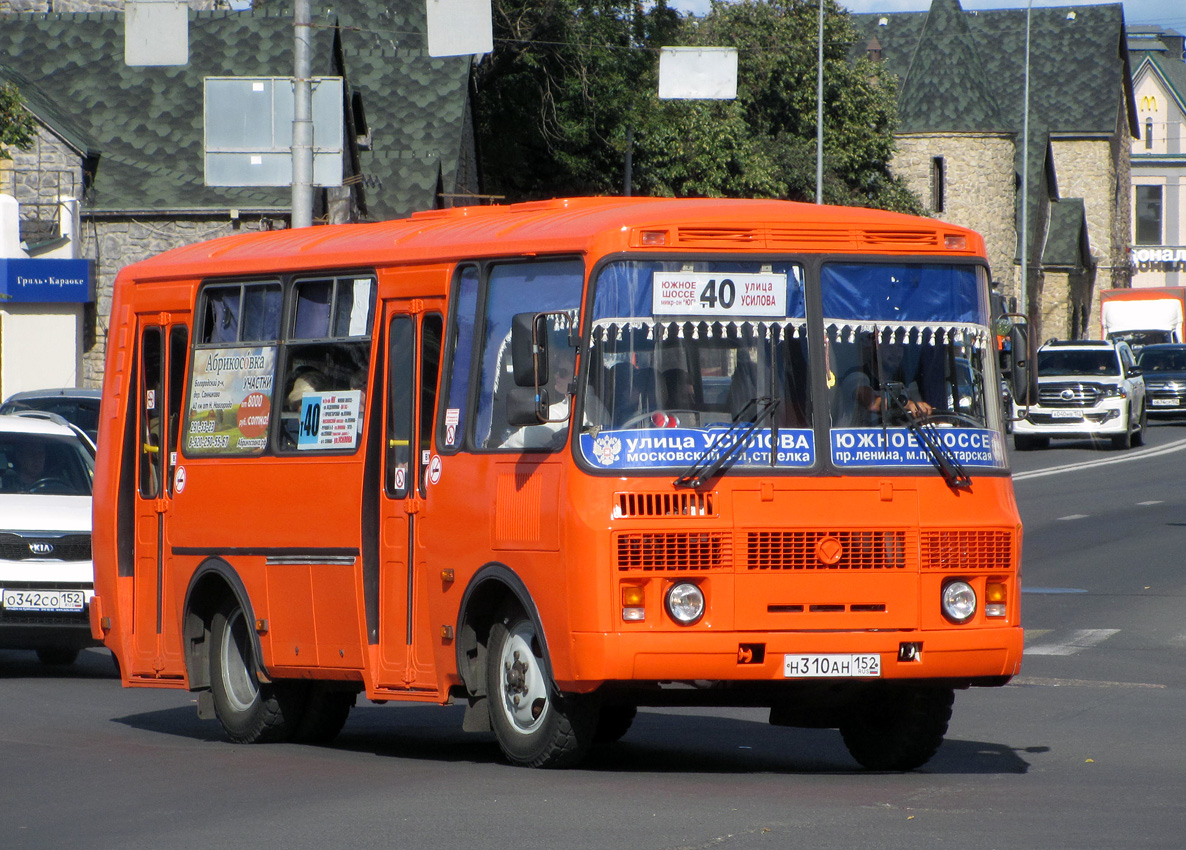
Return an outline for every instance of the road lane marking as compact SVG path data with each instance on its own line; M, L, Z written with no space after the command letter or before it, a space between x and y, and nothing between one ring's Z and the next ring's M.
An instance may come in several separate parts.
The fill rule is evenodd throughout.
M1186 439L1182 439L1157 448L1131 451L1122 457L1108 458L1099 460L1087 461L1049 468L1016 473L1012 476L1014 481L1018 481L1109 465L1134 461L1175 453L1186 449Z
M1078 514L1072 514L1074 515L1069 515L1058 518L1058 521L1076 520L1086 518L1088 518L1088 515Z
M1163 500L1150 500L1137 503L1138 506L1150 506L1164 503Z
M1087 593L1086 589L1074 588L1044 587L1035 587L1023 586L1022 593L1045 594L1062 594Z
M1167 689L1167 684L1120 682L1054 678L1016 676L1008 682L1010 686L1034 686L1067 687L1125 688Z
M1086 629L1073 632L1069 638L1060 642L1045 643L1023 649L1025 655L1067 656L1073 655L1085 649L1093 647L1108 639L1119 631L1118 629Z

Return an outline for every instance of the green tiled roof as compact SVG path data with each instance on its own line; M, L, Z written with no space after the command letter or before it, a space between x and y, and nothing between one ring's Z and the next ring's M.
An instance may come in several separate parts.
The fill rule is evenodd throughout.
M852 14L857 35L851 55L863 56L875 39L885 71L900 78L899 133L1012 133L1016 139L1015 166L1018 176L1027 162L1030 187L1027 210L1030 245L1034 244L1041 225L1038 217L1042 186L1051 201L1059 199L1050 144L1051 133L1109 137L1123 121L1134 134L1138 131L1122 5L1117 4L1032 9L1030 21L1029 138L1028 151L1021 143L1025 111L1026 9L964 11L957 0L934 0L927 12ZM1018 191L1015 210L1020 225L1021 197Z
M924 73L930 86L918 88L908 117L915 132L951 131L953 104L974 104L975 131L1022 130L1025 71L1026 9L963 11L956 0L935 0L929 12L861 14L851 16L858 33L853 55L864 55L867 42L874 36L880 44L884 69L901 77L903 94L912 87L910 74ZM1126 117L1136 128L1122 6L1117 4L1032 9L1030 69L1031 122L1036 115L1052 132L1113 133L1119 120ZM999 110L1001 123L984 107L985 91ZM935 72L937 68L950 70L948 77ZM962 16L963 27L952 20Z
M237 209L286 210L292 198L289 188L208 188L203 183L202 80L208 76L291 76L293 35L289 4L260 4L248 11L190 12L189 65L173 67L128 67L123 64L124 22L120 13L0 15L0 53L10 66L18 66L28 86L27 102L36 114L71 143L81 140L101 154L86 208L96 212L170 212ZM389 218L434 205L439 173L450 188L464 143L468 102L469 58L432 59L423 48L424 6L420 0L397 0L393 4L343 0L315 6L312 39L313 74L346 76L347 91L361 91L372 145L358 154L368 216L373 219Z
M1007 128L988 81L976 47L958 0L935 0L925 20L899 96L899 131L904 132L925 132L939 126L950 132L1001 131Z
M1094 261L1090 253L1088 241L1088 229L1083 199L1073 198L1051 203L1048 235L1042 259L1043 266L1077 270L1090 269Z

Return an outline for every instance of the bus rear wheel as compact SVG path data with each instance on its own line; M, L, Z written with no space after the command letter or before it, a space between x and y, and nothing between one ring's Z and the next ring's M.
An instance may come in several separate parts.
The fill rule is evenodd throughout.
M502 753L513 764L530 767L565 767L577 763L586 753L593 740L597 717L593 705L578 696L564 696L559 693L550 677L534 622L521 614L516 614L492 627L488 643L487 666L491 722Z
M266 684L259 682L256 676L257 664L248 619L240 604L231 598L214 615L211 625L210 675L212 695L216 714L229 739L236 743L258 743L285 740L292 735L303 707L304 693L297 685L280 682Z
M944 739L952 711L954 692L951 688L917 686L880 689L856 706L839 730L852 757L866 769L888 771L908 771L922 766L935 754Z

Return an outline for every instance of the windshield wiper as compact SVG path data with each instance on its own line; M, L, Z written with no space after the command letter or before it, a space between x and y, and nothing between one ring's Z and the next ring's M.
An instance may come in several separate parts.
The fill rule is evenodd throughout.
M780 398L751 398L729 426L708 446L688 469L672 483L678 488L699 488L737 458L755 430L772 417L780 402ZM776 427L772 436L771 466L776 459L778 436ZM746 417L753 412L752 421L746 421Z
M909 430L914 434L927 453L932 463L940 473L949 487L954 490L969 489L973 481L948 447L944 445L933 423L928 423L910 411L908 407L909 397L904 384L897 382L887 382L884 394L883 410L892 409L902 415Z

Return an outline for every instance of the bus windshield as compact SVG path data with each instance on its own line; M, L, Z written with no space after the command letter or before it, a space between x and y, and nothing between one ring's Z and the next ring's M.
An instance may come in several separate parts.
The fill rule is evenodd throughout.
M934 462L934 453L921 443L937 441L941 452L964 466L1004 468L1006 459L999 432L998 391L982 268L969 265L922 263L844 263L825 263L821 272L833 460L839 466L914 466ZM930 428L927 440L919 440L917 426Z
M595 469L683 469L695 462L730 428L745 420L756 424L731 464L735 467L806 467L815 463L802 268L799 264L734 261L647 261L610 262L596 275L580 452Z

